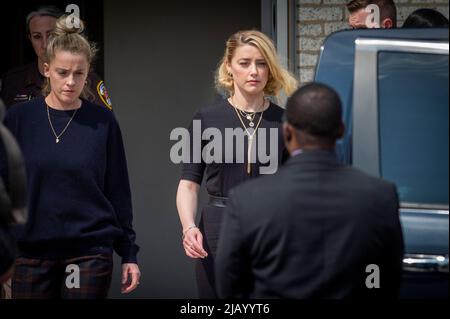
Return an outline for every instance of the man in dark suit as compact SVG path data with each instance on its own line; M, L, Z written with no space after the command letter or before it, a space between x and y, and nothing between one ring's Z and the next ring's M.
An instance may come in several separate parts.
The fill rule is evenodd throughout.
M291 157L278 173L245 183L232 190L222 226L216 261L218 293L221 298L298 298L397 297L399 288L403 251L403 240L398 210L398 197L394 184L367 175L359 170L339 164L334 151L335 141L343 135L344 127L341 118L341 102L336 92L329 87L315 82L301 88L288 100L283 130L284 140Z

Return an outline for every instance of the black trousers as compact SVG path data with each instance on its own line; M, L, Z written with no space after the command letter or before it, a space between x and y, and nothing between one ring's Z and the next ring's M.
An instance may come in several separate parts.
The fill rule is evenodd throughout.
M199 227L203 235L203 241L204 249L208 252L208 257L201 259L197 259L195 269L198 293L198 297L202 299L216 299L218 298L216 290L214 265L219 237L221 221L224 211L224 207L219 207L209 204L203 208L201 217Z

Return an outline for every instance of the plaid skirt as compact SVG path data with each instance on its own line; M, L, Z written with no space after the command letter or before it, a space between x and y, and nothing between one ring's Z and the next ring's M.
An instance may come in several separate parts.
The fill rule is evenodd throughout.
M21 257L17 258L15 265L15 271L11 283L11 293L13 299L103 299L107 297L111 281L113 266L113 259L111 254L97 254L99 255L85 256L61 260L38 259Z

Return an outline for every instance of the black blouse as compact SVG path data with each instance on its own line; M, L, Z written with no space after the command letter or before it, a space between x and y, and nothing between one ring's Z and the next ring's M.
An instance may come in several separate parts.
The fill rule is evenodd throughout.
M189 128L190 138L190 152L189 160L183 163L181 179L190 180L200 185L206 169L206 187L208 194L216 196L227 197L230 189L247 180L259 176L264 170L268 170L269 166L278 169L287 157L287 152L284 145L282 133L282 119L283 109L272 102L264 112L257 113L254 120L255 128L262 114L261 122L253 139L252 148L255 154L262 153L262 156L257 155L251 164L250 175L248 171L248 145L249 139L235 109L225 98L217 102L213 106L201 108L194 116ZM235 130L245 137L241 146L237 141L238 139L231 134ZM210 143L215 138L219 139L217 143L221 145L221 149L214 147ZM243 119L244 124L249 128L249 120ZM206 154L211 154L215 159L208 159ZM194 141L198 146L196 151L194 148ZM266 148L260 150L260 146L265 146ZM273 174L277 170L271 169ZM270 144L272 138L272 149Z

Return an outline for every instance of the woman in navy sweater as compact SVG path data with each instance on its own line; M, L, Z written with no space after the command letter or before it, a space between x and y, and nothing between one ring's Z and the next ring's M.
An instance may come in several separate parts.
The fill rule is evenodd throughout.
M135 233L132 227L132 213L131 196L125 155L120 128L112 112L84 100L86 78L96 50L81 33L84 28L81 20L79 29L66 25L66 16L58 20L54 33L48 42L45 70L47 85L44 97L11 107L4 122L17 139L22 149L26 164L28 181L28 204L29 214L27 223L16 230L19 252L14 275L12 279L12 298L106 298L110 286L112 270L112 254L114 249L122 258L122 293L131 292L139 283L140 272L137 263L138 247L135 243Z

